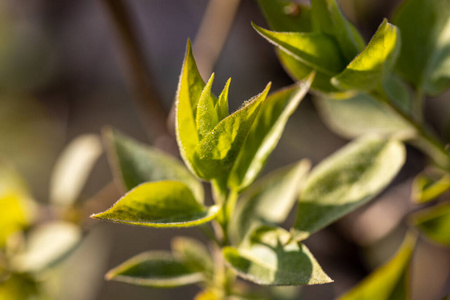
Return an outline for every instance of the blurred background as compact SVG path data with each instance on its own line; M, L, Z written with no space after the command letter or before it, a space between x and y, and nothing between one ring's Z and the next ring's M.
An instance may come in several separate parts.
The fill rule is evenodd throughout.
M214 90L217 95L228 78L232 78L230 90L230 111L237 109L241 103L261 91L270 80L273 84L272 91L293 83L281 67L271 46L251 28L250 21L267 26L254 0L132 0L26 1L0 0L0 155L18 170L37 203L48 203L51 174L60 153L77 136L88 133L99 135L105 126L111 126L136 139L177 155L170 115L188 37L193 41L194 51L202 76L206 79L213 70L216 74ZM89 202L82 214L84 227L91 229L82 247L78 248L71 259L81 268L76 272L62 272L57 276L67 277L65 287L67 294L59 299L191 299L198 290L194 287L185 287L172 290L149 289L103 280L103 273L142 251L170 248L170 237L185 234L203 239L198 229L161 230L103 223L87 219L89 214L106 209L122 195L114 187L106 156L102 154L95 165L81 193L79 203ZM329 276L335 279L335 283L286 293L298 293L298 299L330 299L343 293L393 254L402 240L406 228L403 221L407 212L414 208L409 199L412 176L424 167L424 158L412 147L408 152L408 161L392 186L377 199L309 239L306 243ZM315 164L348 142L330 131L321 120L311 99L307 98L292 117L264 172L308 157ZM413 299L439 299L444 286L449 292L450 252L421 240L414 259ZM357 26L368 40L381 22L402 1L382 0L341 0L340 4L344 12ZM428 101L426 113L435 130L446 136L450 106L442 98ZM48 216L43 212L37 219L42 223ZM76 294L79 289L89 290L84 294Z

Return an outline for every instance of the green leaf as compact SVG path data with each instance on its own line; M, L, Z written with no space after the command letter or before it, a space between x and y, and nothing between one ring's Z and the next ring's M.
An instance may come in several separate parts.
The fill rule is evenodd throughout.
M403 2L395 14L394 19L394 24L398 26L402 34L401 38L402 46L397 64L397 68L403 76L413 83L417 88L433 95L439 94L445 91L450 85L450 2L447 0L408 0Z
M183 237L174 237L171 242L173 252L175 256L178 260L183 262L189 268L196 271L205 273L205 275L211 278L213 276L214 270L213 260L209 251L207 247L203 244L197 240L191 238Z
M170 253L164 252L158 252L146 252L136 256L123 263L117 267L109 271L106 275L106 279L124 282L131 284L151 287L168 288L187 285L197 283L203 281L203 275L190 269L186 265L175 258Z
M311 8L308 6L303 4L285 0L258 0L259 7L272 30L279 31L306 32L311 31Z
M269 83L264 91L245 103L242 108L235 112L218 123L216 127L204 137L196 148L194 153L193 162L198 173L199 177L209 180L219 178L226 180L231 169L239 153L260 109L262 103L267 95L270 85Z
M362 51L365 45L364 40L357 30L343 15L340 10L338 5L335 0L312 0L311 3L312 8L311 13L312 24L314 31L320 32L326 34L335 38L347 62L351 61L356 55Z
M409 276L408 276L411 258L414 250L417 238L415 236L408 234L405 239L401 247L395 256L383 266L376 270L349 292L340 298L338 300L357 300L361 299L368 300L400 300L409 299Z
M307 81L294 88L283 89L269 96L263 103L259 112L235 162L229 176L228 182L228 186L236 190L242 190L251 184L259 174L264 166L270 154L276 146L283 132L285 126L288 120L308 91L314 76L312 74Z
M149 146L140 143L113 130L105 130L103 135L106 142L111 165L116 178L123 182L128 191L140 184L151 181L173 180L182 182L188 185L198 202L203 203L204 194L202 185L186 168L182 163L173 157Z
M43 300L47 299L42 295L37 282L32 278L24 274L13 274L2 280L0 284L0 299L3 300Z
M213 219L219 211L219 206L212 206L208 208L199 203L195 198L188 186L181 182L173 181L161 181L142 184L133 189L118 201L111 208L104 212L92 215L91 217L115 222L136 225L154 227L186 227L199 225Z
M252 23L253 28L263 37L286 53L292 56L313 69L330 76L337 74L345 68L345 62L340 53L340 51L333 39L326 35L321 33L289 32L275 32L264 29Z
M225 118L229 115L228 101L229 85L230 87L231 77L227 82L221 94L220 95L218 100L215 106L215 109L218 113L219 117L219 121Z
M197 130L195 117L198 103L201 93L205 86L205 84L198 71L192 52L190 40L188 39L185 57L178 87L176 98L176 135L182 158L191 170L195 172L195 168L191 164L193 153L200 140Z
M288 232L280 228L269 228L265 227L257 230L252 237L250 244L244 248L225 247L223 250L224 257L228 263L237 274L243 278L261 285L308 285L328 283L332 281L324 272L305 245L295 242L288 242L290 236Z
M399 32L397 28L391 24L385 19L379 27L377 31L365 49L338 75L332 78L331 82L337 87L346 90L354 90L369 91L381 88L384 82L388 77L392 67L396 60L400 49L400 41Z
M32 230L29 235L24 252L13 258L13 268L22 272L26 271L39 272L52 267L60 262L75 250L81 241L82 235L80 228L73 224L60 221L56 221L44 224Z
M194 298L194 300L222 300L223 298L223 297L220 292L214 289L207 289L200 291Z
M217 102L217 98L211 93L211 89L214 78L214 72L210 78L202 92L199 99L197 107L196 120L197 128L200 140L204 138L217 124L219 121L219 116L215 106Z
M412 128L389 107L368 94L363 93L360 93L348 99L342 100L337 100L330 96L315 97L315 102L321 116L324 121L333 131L346 138L355 138L369 133L373 133L387 136L396 134L407 135L411 135L413 132Z
M34 202L31 200L26 187L20 176L17 172L7 161L0 158L0 248L3 248L9 236L14 233L21 230L31 224L34 220L36 207Z
M258 3L264 15L272 30L284 32L311 32L311 7L302 4L284 0L259 0ZM276 51L281 63L286 70L287 73L296 81L306 80L314 69L282 50L278 49ZM330 83L331 76L318 72L315 77L311 87L316 90L327 93L332 92L341 92Z
M245 236L259 226L265 224L274 224L282 223L287 217L297 199L299 191L310 167L310 161L303 160L298 163L278 170L267 175L258 181L242 196L233 216L231 226L231 232L236 233L235 241L240 242Z
M64 151L58 159L50 180L50 201L55 204L63 206L71 206L77 199L88 178L89 174L102 152L102 145L98 135L86 134L78 137L71 142L64 150Z
M366 137L354 141L323 161L313 170L306 183L300 198L296 220L293 234L298 241L304 239L370 200L383 190L393 179L401 168L405 160L405 149L402 143L395 140L387 140L375 137Z
M293 56L286 53L281 50L277 49L277 54L281 63L285 70L293 79L295 81L305 80L314 70L302 62L298 60ZM317 91L324 93L342 93L342 91L333 86L330 81L332 77L320 72L316 72L311 88Z
M429 174L425 173L420 173L414 180L412 186L412 200L417 203L425 203L435 199L450 189L450 176L446 173L437 170Z
M441 244L446 246L450 246L450 203L446 202L420 211L414 214L411 219L413 224L428 238L433 241Z

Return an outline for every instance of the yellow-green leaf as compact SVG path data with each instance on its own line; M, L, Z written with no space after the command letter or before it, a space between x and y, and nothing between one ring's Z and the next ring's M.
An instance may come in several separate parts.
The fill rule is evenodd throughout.
M214 270L213 260L211 254L206 246L199 241L191 238L185 237L175 237L171 242L172 249L175 257L182 262L191 269L199 272L203 272L205 276L212 277Z
M423 203L428 202L435 199L450 189L450 177L447 173L436 170L435 172L427 173L422 173L416 176L412 185L412 191L411 196L413 201L417 203Z
M315 70L308 66L294 57L279 49L276 50L277 54L281 63L285 70L291 77L295 81L306 80L309 75ZM324 93L342 93L342 91L332 85L330 81L332 77L321 72L316 72L313 82L311 86L312 89Z
M413 83L417 88L422 90L429 94L434 95L444 92L450 85L450 2L447 0L406 0L401 5L395 14L393 23L398 26L401 32L402 47L397 64L397 68L403 76Z
M411 258L416 244L416 237L412 235L408 234L405 239L401 247L395 256L383 266L376 270L349 292L340 298L339 300L404 300L409 299L409 276L408 276Z
M196 117L197 130L201 141L216 125L220 121L218 111L216 111L217 98L212 94L211 89L213 83L214 77L214 72L208 81L201 94L197 106Z
M357 30L344 16L341 12L338 5L335 0L311 0L311 15L313 30L315 31L324 33L335 38L347 62L351 61L356 55L362 51L365 45L364 40Z
M191 163L191 158L195 149L199 142L199 137L196 126L196 112L197 106L201 93L205 86L205 84L198 71L193 55L190 41L188 39L186 52L177 92L176 99L176 135L182 158L191 170L195 170Z
M265 18L271 28L276 31L303 32L311 31L311 9L309 6L299 3L286 0L258 0L259 7L262 11Z
M0 158L0 249L4 246L8 237L12 234L28 226L34 220L35 204L31 199L26 187L20 176L17 172L7 161Z
M114 130L105 130L103 135L106 142L111 166L114 174L117 179L124 183L126 190L130 190L143 182L170 180L181 181L189 187L197 200L202 204L204 195L202 185L179 160L150 146L138 142Z
M218 113L219 117L219 121L220 121L225 118L229 115L228 101L229 85L230 87L231 77L227 82L223 90L220 95L218 100L215 106L215 109Z
M264 102L242 147L230 173L228 184L232 189L241 190L247 187L254 181L261 171L265 164L270 154L276 146L283 132L285 126L288 120L308 91L314 77L312 74L306 82L301 83L297 86L292 88L283 89L269 96Z
M308 285L329 283L333 281L325 273L310 252L306 246L294 241L287 243L290 236L288 232L280 228L263 227L259 229L254 233L248 246L239 248L231 247L225 247L222 251L227 262L236 273L243 278L261 285Z
M197 283L203 281L203 277L202 273L196 272L187 267L187 266L175 258L170 253L164 252L159 252L155 251L142 253L132 258L106 273L106 279L124 282L131 284L151 287L168 288L187 285Z
M262 103L267 95L270 85L268 84L264 91L245 103L242 108L235 112L218 123L216 127L204 137L196 148L193 158L193 162L200 177L208 180L220 178L226 182L229 173L240 151L260 109Z
M277 32L264 29L252 23L252 25L258 33L283 51L315 70L330 76L337 74L345 68L345 61L342 56L338 47L333 39L324 34L319 33L291 32Z
M447 202L442 204L431 207L420 211L414 214L411 218L414 225L428 238L433 241L441 244L446 246L450 246L450 203Z
M383 82L389 75L398 55L400 48L400 34L397 28L391 24L385 19L380 26L365 49L339 74L332 78L331 82L336 86L345 90L356 90L367 91L379 89L383 86Z
M299 191L310 167L310 161L303 160L298 163L282 168L267 175L251 186L247 192L243 194L234 213L231 224L231 232L237 236L234 239L238 242L242 241L245 236L259 226L266 224L275 224L282 223L286 219L297 199Z
M173 181L159 181L142 184L133 189L112 206L112 207L104 212L92 215L91 217L104 220L134 225L154 227L186 227L199 225L213 219L217 214L219 210L218 206L205 207L197 201L188 186L181 182Z
M296 221L293 229L293 233L296 239L300 240L304 239L370 200L383 190L393 179L404 164L405 158L405 149L403 144L395 140L388 140L377 137L367 137L355 140L319 164L311 173L306 182L300 197Z

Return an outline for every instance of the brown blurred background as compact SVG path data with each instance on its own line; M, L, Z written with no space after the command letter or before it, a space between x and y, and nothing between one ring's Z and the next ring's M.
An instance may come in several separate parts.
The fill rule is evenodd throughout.
M214 69L216 77L213 89L218 94L228 78L233 77L230 92L230 111L236 109L241 103L262 90L268 81L272 81L274 90L293 83L277 61L272 47L251 28L250 22L266 25L254 0L129 0L125 1L103 0L56 1L48 0L23 1L0 0L0 154L13 162L26 179L35 198L42 203L47 203L50 173L59 153L73 138L85 133L99 134L105 125L112 126L137 139L177 154L172 134L163 130L175 95L187 38L194 40L194 52L204 78ZM408 199L412 176L424 167L423 157L413 149L409 149L407 164L391 188L378 199L311 238L306 243L335 283L322 286L303 288L297 299L331 299L347 290L393 253L402 240L405 228L402 222L406 212L414 208ZM347 142L326 128L316 113L313 102L308 97L290 120L280 143L271 158L265 172L306 157L317 163ZM185 234L201 238L198 229L161 230L87 221L95 228L100 227L109 240L99 255L101 274L134 255L152 249L168 249L171 236ZM449 288L450 252L421 240L415 257L414 300L439 299L443 287ZM170 290L148 289L104 280L100 275L93 284L99 287L91 299L191 299L198 288L187 287ZM401 1L383 0L347 0L339 1L345 13L361 29L367 41L384 17L389 17L393 8ZM104 154L95 167L83 192L81 202L97 195L113 179ZM124 4L144 61L138 59L131 70L127 54L135 51L114 20L114 6L123 13L120 3ZM441 99L430 99L427 109L427 116L437 130L446 136L447 118L450 106ZM121 195L110 189L98 197L95 209L104 209ZM72 282L75 291L78 283L75 277ZM136 84L136 78L143 80L143 85Z

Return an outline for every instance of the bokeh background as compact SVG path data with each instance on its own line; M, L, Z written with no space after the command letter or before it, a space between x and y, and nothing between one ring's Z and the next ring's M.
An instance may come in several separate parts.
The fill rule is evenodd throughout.
M50 175L58 156L68 143L81 134L91 133L99 135L105 126L111 126L137 139L177 155L170 114L188 36L193 40L195 54L204 79L213 70L216 74L214 90L218 94L228 78L232 78L230 93L230 110L234 110L245 100L258 93L272 80L274 90L293 83L278 62L272 47L251 28L250 21L266 26L255 0L129 0L125 1L105 0L54 1L50 0L23 1L19 0L0 0L0 155L13 163L25 179L35 199L42 204L48 203ZM309 239L306 243L335 283L316 287L306 287L299 291L286 290L281 293L298 293L298 299L330 299L343 293L393 254L402 240L405 230L404 219L407 212L414 208L409 199L412 176L424 167L424 158L415 149L409 148L407 163L391 187L377 199ZM185 234L203 239L198 229L161 230L102 223L87 219L89 213L104 210L121 196L112 183L112 176L104 153L90 175L79 199L80 203L88 202L84 226L93 231L87 238L98 241L94 252L81 249L72 258L83 268L76 275L65 272L59 276L67 276L67 296L60 299L135 299L191 299L198 290L194 287L185 287L172 290L149 289L103 280L103 273L134 255L152 249L169 249L171 236ZM292 117L280 142L264 172L307 157L316 163L348 142L329 130L320 118L309 96ZM449 251L421 240L414 258L413 299L439 299L443 287L449 291L450 255ZM384 17L388 17L401 0L341 0L340 4L344 12L357 26L368 40ZM428 100L426 114L435 130L447 137L450 106L445 96ZM129 20L139 48L135 48L120 23ZM85 294L76 294L82 287L90 291ZM45 213L39 219L45 221ZM130 54L136 58L130 61Z

